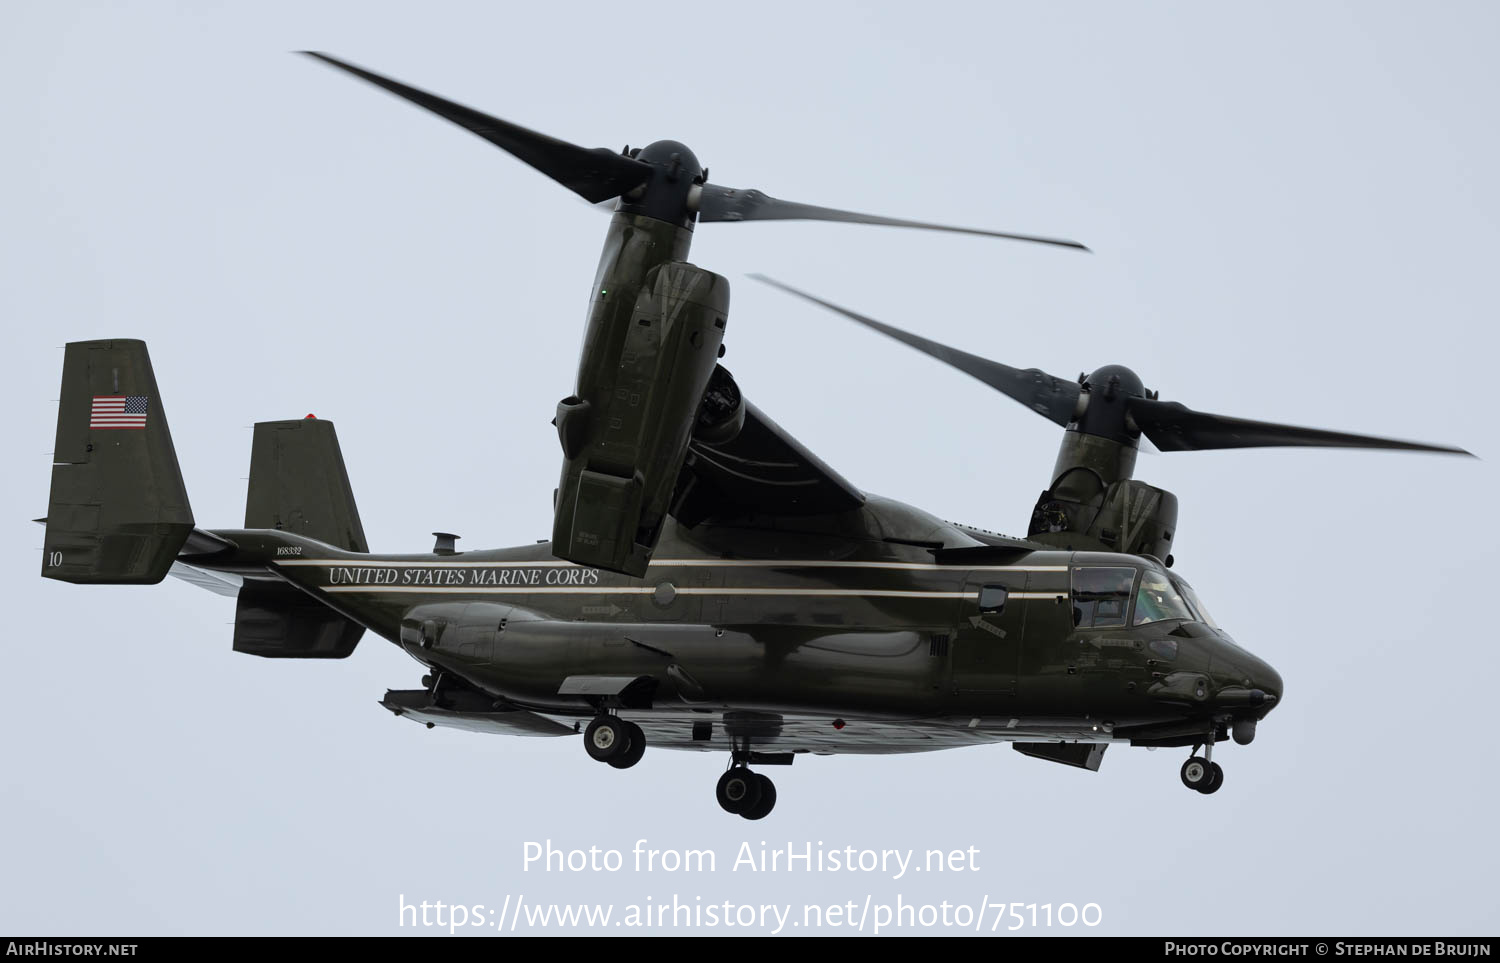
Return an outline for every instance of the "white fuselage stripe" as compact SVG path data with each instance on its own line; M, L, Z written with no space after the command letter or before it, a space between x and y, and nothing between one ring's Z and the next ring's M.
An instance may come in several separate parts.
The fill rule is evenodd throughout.
M459 594L468 595L493 594L517 595L566 594L607 595L650 595L656 592L656 587L549 586L469 587L391 586L353 586L313 587L318 591L337 593ZM742 588L682 587L675 590L677 595L718 596L872 597L881 598L978 599L979 591L848 589ZM1009 593L1008 598L1016 600L1055 599L1065 597L1066 593L1052 592L1048 593Z
M278 559L272 561L279 566L336 566L356 568L391 567L430 568L471 568L476 567L491 568L538 567L583 567L571 562L556 560L545 560L523 561L506 560L482 562L468 561L432 561L368 560L359 558L343 559Z
M534 594L635 595L652 595L656 587L539 586L533 587L435 587L413 586L335 586L318 589L332 593L477 594L529 595ZM857 589L735 588L708 588L688 587L675 589L677 595L760 596L833 597L872 597L949 599L978 598L978 592Z
M650 567L826 568L961 572L968 571L1045 572L1067 572L1069 566L944 565L929 563L870 561L770 560L711 559L665 559L651 561ZM277 566L318 566L362 568L383 567L426 568L589 568L562 560L438 561L402 561L351 559L292 559L273 559Z

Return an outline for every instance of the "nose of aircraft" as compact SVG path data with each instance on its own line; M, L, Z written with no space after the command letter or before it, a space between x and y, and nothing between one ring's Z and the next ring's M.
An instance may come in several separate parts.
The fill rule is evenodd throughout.
M1258 722L1278 704L1283 694L1283 682L1279 673L1266 662L1225 639L1221 640L1212 657L1212 675L1219 686L1212 699L1220 708L1229 710L1231 717L1230 729L1234 742L1246 746L1254 739Z
M1243 707L1256 717L1262 717L1281 700L1284 689L1282 677L1272 666L1258 657L1226 641L1214 654L1212 661L1213 674L1220 685L1216 699L1227 707Z
M1256 659L1257 665L1252 672L1251 678L1256 687L1266 692L1270 699L1279 702L1283 692L1283 680L1279 673L1271 666L1262 660Z

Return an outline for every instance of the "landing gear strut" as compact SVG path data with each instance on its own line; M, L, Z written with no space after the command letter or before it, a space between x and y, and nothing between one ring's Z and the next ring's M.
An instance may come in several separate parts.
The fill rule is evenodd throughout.
M646 748L646 740L643 732L638 725L607 714L598 716L589 724L584 734L585 748L590 757L618 769L630 768L640 761Z
M727 812L738 815L748 820L760 820L771 812L775 805L777 793L774 784L767 776L753 772L741 763L736 763L719 778L716 790L716 797L721 807Z
M1213 744L1211 740L1205 747L1205 756L1199 756L1195 754L1181 766L1180 776L1184 785L1203 794L1213 794L1223 785L1223 770L1218 764L1211 761Z

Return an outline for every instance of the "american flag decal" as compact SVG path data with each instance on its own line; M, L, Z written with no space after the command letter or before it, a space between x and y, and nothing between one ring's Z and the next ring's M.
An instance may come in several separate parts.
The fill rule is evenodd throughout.
M92 404L89 428L94 429L145 429L148 406L146 396L94 396Z

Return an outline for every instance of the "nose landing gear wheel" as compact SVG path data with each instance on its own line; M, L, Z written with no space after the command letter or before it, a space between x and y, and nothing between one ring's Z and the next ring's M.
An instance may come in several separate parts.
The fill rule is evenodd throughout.
M607 762L621 757L630 750L630 739L629 724L613 716L599 716L590 723L584 734L585 749L591 758L601 762Z
M735 766L724 773L718 781L716 788L716 798L722 809L732 814L743 815L757 806L761 799L763 777L759 776L743 766Z
M628 747L619 755L606 760L611 767L618 769L627 769L632 767L640 761L644 754L646 747L646 740L643 732L637 724L630 722L624 722L628 735Z
M1218 764L1196 755L1182 765L1180 774L1183 784L1188 788L1204 794L1211 794L1219 789L1223 782L1223 770Z
M1211 778L1210 761L1195 755L1185 762L1180 771L1180 777L1183 785L1190 789L1201 791Z
M760 785L760 797L756 804L743 810L740 814L745 820L758 820L763 818L771 812L775 805L777 796L774 784L769 778L761 774L756 774L755 777Z

